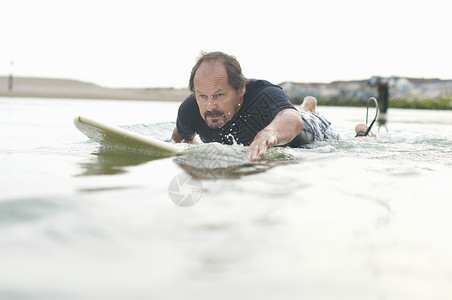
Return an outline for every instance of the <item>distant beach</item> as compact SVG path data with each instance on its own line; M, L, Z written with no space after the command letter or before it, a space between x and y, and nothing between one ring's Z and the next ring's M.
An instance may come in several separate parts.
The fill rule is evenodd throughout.
M150 100L173 101L183 101L190 93L188 89L166 88L112 88L104 87L91 83L74 80L61 79L41 78L14 77L13 80L12 90L9 89L8 77L4 76L0 78L0 97L26 97L49 98L97 99L124 100Z
M115 88L103 87L92 83L74 80L63 79L19 77L14 77L11 89L8 77L0 76L0 97L21 97L66 99L64 98L81 99L133 100L177 101L181 103L191 92L186 88L173 88L169 87L155 88ZM386 78L389 89L389 107L406 108L439 109L452 110L452 80L428 79L392 77L394 78ZM328 83L307 83L285 82L279 84L289 96L293 104L300 104L305 96L310 95L315 96L319 101L319 105L348 106L363 106L369 97L379 97L376 87L369 85L370 80L355 80L353 81L339 81Z

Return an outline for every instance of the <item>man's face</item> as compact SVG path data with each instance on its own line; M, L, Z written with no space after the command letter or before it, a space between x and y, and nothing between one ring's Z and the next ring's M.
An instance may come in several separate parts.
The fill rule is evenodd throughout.
M221 61L217 60L213 60L211 61L206 61L201 64L195 74L194 81L195 96L199 107L201 116L206 122L209 127L214 128L222 128L226 123L232 119L235 114L240 108L243 103L243 97L246 88L245 85L237 92L229 83L226 69Z

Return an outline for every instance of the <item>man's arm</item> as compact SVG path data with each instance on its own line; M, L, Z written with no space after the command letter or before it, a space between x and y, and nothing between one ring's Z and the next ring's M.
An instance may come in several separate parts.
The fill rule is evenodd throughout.
M271 147L288 143L294 139L304 128L304 123L299 112L294 109L284 109L276 115L272 122L257 134L247 150L246 158L251 161L255 161L261 158L265 153L267 149Z

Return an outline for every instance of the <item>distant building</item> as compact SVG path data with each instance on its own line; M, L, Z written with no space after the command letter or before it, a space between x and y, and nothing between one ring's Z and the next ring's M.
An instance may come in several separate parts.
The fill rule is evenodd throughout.
M366 99L373 96L377 97L378 93L375 88L375 81L377 77L375 76L367 80L341 81L337 81L329 83L308 83L286 82L279 84L291 98L303 98L309 95L322 99ZM443 80L435 78L431 79L419 78L411 78L394 76L382 78L388 82L389 88L389 95L391 99L417 100L428 99L452 99L452 80Z

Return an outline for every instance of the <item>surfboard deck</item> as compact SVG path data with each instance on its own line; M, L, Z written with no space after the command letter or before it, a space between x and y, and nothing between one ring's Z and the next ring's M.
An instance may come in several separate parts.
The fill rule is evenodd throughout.
M161 157L176 155L179 149L175 145L140 134L115 126L108 125L82 116L74 117L74 124L81 132L91 139L106 147L118 149L124 149L145 154L156 155L163 156Z

